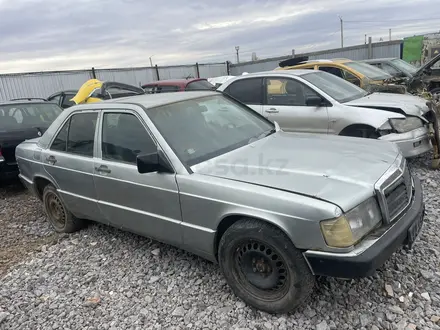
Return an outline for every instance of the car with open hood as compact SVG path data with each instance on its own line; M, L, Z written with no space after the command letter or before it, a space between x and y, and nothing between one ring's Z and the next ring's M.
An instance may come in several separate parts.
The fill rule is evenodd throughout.
M99 102L105 100L131 96L144 94L145 92L142 88L123 83L110 81L106 81L104 82L97 79L90 79L83 84L72 99L69 99L75 104L79 104Z
M44 99L36 98L21 98L8 101L0 102L0 181L4 181L5 179L16 178L19 172L15 155L16 146L28 139L32 139L41 136L50 125L58 116L63 110L55 104L48 102Z
M316 70L324 71L346 80L368 91L379 91L405 94L406 90L405 87L399 84L389 83L392 76L385 71L366 63L343 58L331 59L309 60L307 56L302 56L288 59L280 62L278 67L274 70L313 69Z
M17 147L16 153L22 181L42 202L50 224L57 232L72 232L81 229L86 220L92 220L144 235L189 251L219 264L227 282L238 297L253 307L272 313L287 312L300 305L312 292L315 275L353 278L371 275L403 244L411 247L423 224L424 206L420 181L410 173L406 161L395 144L384 141L342 137L287 133L258 113L223 93L211 91L143 95L75 106L65 109L41 138L25 141Z
M276 70L236 77L222 84L218 89L230 95L249 106L270 120L275 121L286 131L340 135L356 137L371 138L395 142L400 148L405 157L417 156L432 150L432 145L430 139L430 124L435 118L423 99L409 94L403 94L368 92L334 75L325 72L313 70Z
M414 93L419 93L423 90L426 90L432 94L440 94L440 68L438 64L440 60L440 54L430 60L419 68L417 68L399 58L384 58L367 60L363 61L371 65L377 66L386 71L394 77L393 81L407 86L408 91Z

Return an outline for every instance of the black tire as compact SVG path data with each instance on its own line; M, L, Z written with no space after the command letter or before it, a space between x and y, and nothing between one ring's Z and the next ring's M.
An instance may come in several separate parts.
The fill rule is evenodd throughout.
M253 219L244 219L235 223L225 232L220 241L218 251L220 267L229 285L237 296L250 306L269 313L286 313L291 311L307 300L313 290L315 280L302 254L281 230L265 222Z
M63 233L69 233L77 231L83 228L86 223L81 219L76 218L66 207L62 199L54 186L50 184L44 187L42 198L44 210L47 216L49 222L56 232Z

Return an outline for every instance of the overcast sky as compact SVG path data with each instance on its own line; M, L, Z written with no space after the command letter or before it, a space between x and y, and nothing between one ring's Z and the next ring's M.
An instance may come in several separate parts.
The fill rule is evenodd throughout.
M151 55L154 64L165 65L211 62L235 61L235 46L240 45L240 61L250 60L253 50L260 58L290 54L293 48L297 53L340 47L340 23L338 15L344 19L344 46L364 43L364 34L372 35L373 41L388 40L388 29L392 28L393 39L411 35L437 31L440 11L432 0L298 0L294 1L274 0L166 0L162 1L154 0L0 0L0 73L52 70L138 66L148 66Z

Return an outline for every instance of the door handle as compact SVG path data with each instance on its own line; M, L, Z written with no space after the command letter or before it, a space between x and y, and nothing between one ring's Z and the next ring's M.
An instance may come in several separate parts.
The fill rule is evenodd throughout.
M278 113L279 111L275 108L270 108L266 110L265 111L265 112L270 113Z
M51 156L46 157L46 159L50 164L54 165L57 161L57 160L53 155L49 155Z
M111 173L111 171L106 165L102 165L98 167L95 167L95 169L97 172L106 173Z

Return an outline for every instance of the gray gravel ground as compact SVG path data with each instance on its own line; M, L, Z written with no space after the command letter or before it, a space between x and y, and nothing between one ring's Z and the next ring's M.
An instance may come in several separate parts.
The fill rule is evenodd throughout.
M315 292L308 303L291 315L271 315L251 309L233 295L223 279L217 266L185 252L135 235L97 224L72 235L52 236L48 225L44 220L40 204L24 192L12 192L9 196L3 192L0 202L0 214L3 224L0 230L1 247L7 246L10 239L15 242L24 237L50 237L47 245L37 240L38 251L21 255L21 263L8 267L8 272L0 281L0 329L36 330L41 329L97 329L314 329L321 330L336 329L409 329L440 329L440 223L438 218L440 210L440 171L429 170L429 157L410 162L414 171L423 181L427 211L426 223L413 250L409 252L403 250L397 253L372 277L359 280L348 281L332 279L319 279ZM18 232L14 227L17 223L21 226Z

